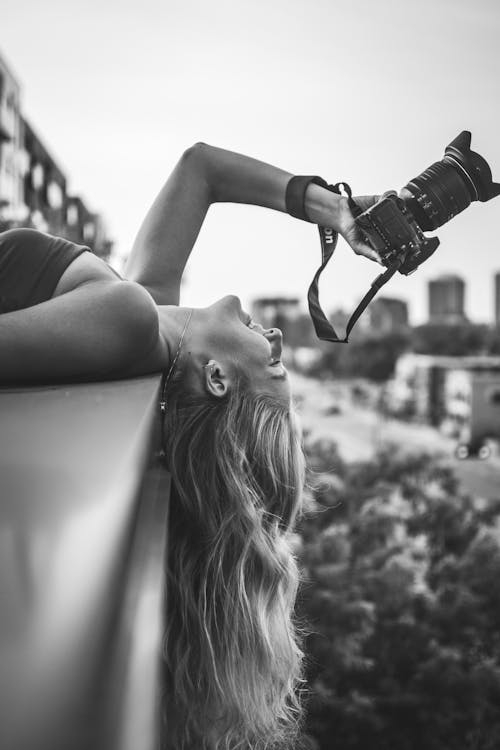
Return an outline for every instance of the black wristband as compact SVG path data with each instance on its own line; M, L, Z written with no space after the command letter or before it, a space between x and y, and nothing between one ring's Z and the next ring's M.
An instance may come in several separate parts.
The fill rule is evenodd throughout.
M325 188L329 185L324 179L318 176L294 176L289 181L286 188L285 202L287 212L294 217L312 223L305 211L305 193L309 184L313 183Z

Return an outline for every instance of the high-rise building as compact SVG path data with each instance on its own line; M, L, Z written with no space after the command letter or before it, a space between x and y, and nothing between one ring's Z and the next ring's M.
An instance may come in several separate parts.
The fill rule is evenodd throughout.
M367 309L369 332L385 334L395 331L405 330L408 326L408 306L406 301L396 298L381 296L373 300Z
M494 277L494 297L495 313L494 320L496 326L500 327L500 272L497 272Z
M464 310L465 287L465 283L461 277L451 274L447 274L430 281L428 286L429 292L429 322L439 324L451 324L465 322L467 321Z
M0 229L9 227L10 223L24 219L26 215L26 210L23 199L23 181L25 166L21 147L22 135L22 126L20 112L20 102L21 90L18 82L4 59L0 55Z

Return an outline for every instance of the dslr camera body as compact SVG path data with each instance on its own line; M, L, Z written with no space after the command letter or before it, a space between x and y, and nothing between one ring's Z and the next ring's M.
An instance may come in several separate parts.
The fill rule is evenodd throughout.
M484 158L470 149L471 135L470 131L462 131L446 148L442 160L433 164L412 180L399 193L386 195L366 211L358 214L355 220L367 243L380 255L383 265L407 275L416 270L419 265L429 258L439 245L438 237L426 237L424 232L433 230L446 223L476 200L484 202L500 194L500 184L493 182L490 167Z

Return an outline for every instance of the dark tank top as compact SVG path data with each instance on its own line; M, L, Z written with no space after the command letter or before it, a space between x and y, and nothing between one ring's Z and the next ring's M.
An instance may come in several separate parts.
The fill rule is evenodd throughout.
M73 260L84 252L91 251L88 247L29 228L17 228L0 233L0 314L32 306L50 299L63 273Z

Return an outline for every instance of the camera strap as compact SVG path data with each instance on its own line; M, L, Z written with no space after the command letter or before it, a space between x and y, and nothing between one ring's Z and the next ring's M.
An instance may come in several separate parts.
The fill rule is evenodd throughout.
M319 278L334 254L338 240L338 232L329 227L318 226L321 246L322 261L314 276L308 291L308 306L317 337L321 340L339 343L348 343L350 332L362 313L383 285L387 284L402 263L398 262L389 267L373 281L369 290L362 299L350 317L346 329L345 337L341 339L326 316L319 301ZM287 185L285 200L288 213L293 216L312 223L305 212L305 190L310 183L317 184L335 193L341 195L341 186L348 196L348 203L352 213L356 217L364 212L353 199L350 186L346 182L341 182L331 185L319 176L296 176L291 178Z

